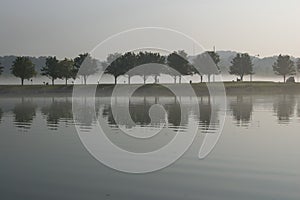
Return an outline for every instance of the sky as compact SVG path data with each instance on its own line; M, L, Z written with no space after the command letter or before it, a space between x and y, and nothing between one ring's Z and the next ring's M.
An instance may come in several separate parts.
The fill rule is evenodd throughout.
M102 41L112 35L128 29L153 26L170 28L184 33L190 36L200 43L206 49L212 49L214 45L219 50L231 50L249 53L253 55L270 56L281 54L288 54L300 58L300 1L296 0L186 0L112 0L103 1L94 0L0 0L0 55L28 55L32 56L55 55L60 58L69 57L74 57L80 53L89 51Z

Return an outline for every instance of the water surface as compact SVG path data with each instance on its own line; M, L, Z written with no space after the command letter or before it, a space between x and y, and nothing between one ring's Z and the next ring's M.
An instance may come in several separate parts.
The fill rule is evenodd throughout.
M227 102L227 115L222 135L217 145L211 154L203 160L199 160L197 156L203 137L207 134L213 134L220 127L221 109L217 115L211 115L211 99L207 97L199 97L200 115L193 114L193 105L189 105L189 99L184 97L179 99L171 97L135 97L129 100L130 114L134 123L121 115L113 117L109 98L96 98L96 111L98 116L104 117L112 131L108 136L115 144L125 149L137 152L150 151L160 147L173 138L174 134L164 134L142 143L120 133L117 125L130 131L145 128L151 130L160 128L162 123L172 130L184 130L190 120L195 120L198 125L198 133L195 142L182 158L169 167L154 173L139 175L134 175L118 172L103 165L92 157L83 146L76 132L72 111L72 99L68 97L0 97L0 104L0 193L1 199L129 199L157 199L172 200L179 199L236 200L300 199L300 175L299 171L300 157L300 96L294 95L254 95L250 96L229 96ZM87 102L86 108L82 110L82 115L77 121L77 125L88 134L98 119L92 115L93 109ZM159 112L155 120L151 120L148 111L153 104L162 104L166 112ZM127 106L121 97L113 100L119 112ZM180 105L184 112L180 118L181 112Z

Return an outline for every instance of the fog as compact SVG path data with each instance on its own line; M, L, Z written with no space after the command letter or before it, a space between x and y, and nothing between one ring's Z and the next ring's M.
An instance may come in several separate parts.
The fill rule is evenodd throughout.
M113 76L109 75L103 75L99 81L100 76L90 76L87 81L87 84L98 84L96 83L105 84L113 84L114 80ZM48 77L38 76L28 80L24 80L24 85L42 85L47 83L51 85L51 81ZM264 81L283 82L283 76L253 76L251 81ZM0 77L0 85L16 85L20 84L20 79L15 77ZM195 75L193 76L183 76L182 83L189 83L191 80L194 84L200 82L200 75ZM160 75L159 78L159 83L174 83L174 78L168 75ZM232 81L237 79L237 76L229 75L218 75L218 80L222 79L224 81ZM144 79L140 76L134 76L130 78L132 84L142 84ZM127 84L128 80L127 76L119 76L118 79L118 84ZM68 84L72 84L75 82L75 84L83 84L83 79L80 77L75 81L72 79L68 79ZM65 84L65 80L59 79L55 80L55 84ZM154 78L150 76L147 79L146 83L154 83ZM243 81L250 81L250 76L245 76ZM203 77L203 83L208 81L206 76ZM300 78L296 77L296 81L299 82ZM178 83L178 77L177 80Z

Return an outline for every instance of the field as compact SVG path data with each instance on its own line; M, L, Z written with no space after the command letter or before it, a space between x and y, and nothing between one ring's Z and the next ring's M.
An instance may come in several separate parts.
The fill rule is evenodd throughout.
M267 94L296 93L300 93L300 83L287 83L265 82L224 82L224 87L227 94L247 94L258 93ZM53 86L49 85L26 85L22 86L16 85L0 85L0 95L4 96L5 95L41 95L54 94L71 95L73 91L73 85L57 85ZM168 96L173 94L165 87L175 88L179 91L183 91L190 84L171 84L159 85L155 84L139 85L133 84L129 85L125 84L117 85L124 90L136 87L140 88L135 92L135 95L156 96ZM88 88L97 87L97 94L100 96L110 96L112 91L115 86L110 84L103 85L88 85L86 86L82 85L78 85L78 87ZM192 86L196 94L199 96L208 94L208 88L206 83L194 83L190 86ZM223 85L220 83L209 83L210 86L218 86Z

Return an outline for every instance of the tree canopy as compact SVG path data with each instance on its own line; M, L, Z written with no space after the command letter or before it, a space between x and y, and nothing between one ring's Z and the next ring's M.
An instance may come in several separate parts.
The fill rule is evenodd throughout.
M165 64L165 57L160 55L159 53L147 52L139 52L137 55L137 66L148 64L147 67L143 68L143 70L138 70L137 74L135 75L140 75L144 77L144 85L148 76L154 76L155 82L156 84L157 82L157 76L159 76L162 72L158 70L152 68L156 66L152 64Z
M15 76L20 78L21 80L21 85L24 85L24 79L26 79L28 80L36 75L36 73L34 65L31 60L27 57L23 57L23 56L21 57L17 57L13 64L11 68L11 73Z
M169 54L167 58L167 64L177 72L174 73L170 72L171 75L174 76L174 80L176 83L176 77L179 76L179 82L181 82L181 79L182 75L191 75L193 72L192 67L187 58L187 54L182 50L180 50L180 51Z
M219 74L220 73L220 69L218 65L220 61L220 58L218 54L214 51L207 51L206 53L210 56L215 65L208 68L207 73L209 83L210 81L210 76L215 74Z
M78 75L83 76L84 82L84 84L86 84L88 76L95 74L99 69L98 68L96 59L92 58L90 54L86 53L80 55L74 59L74 63L75 67L78 71Z
M61 74L59 62L56 58L55 56L53 57L48 57L46 60L45 66L41 69L41 75L42 75L46 76L50 78L52 82L52 85L54 85L54 81L59 78L60 79L62 78L62 74Z
M286 81L286 76L289 75L295 75L296 71L295 70L294 62L291 60L290 56L286 55L279 55L273 66L273 70L275 73L275 74L283 76L284 80L285 83Z
M68 79L73 78L71 79L76 79L77 75L77 70L74 66L74 64L73 60L65 58L65 59L59 62L60 74L60 75L62 79L65 79L65 83L67 86L67 83Z
M133 52L128 52L123 55L116 53L114 54L110 54L107 58L106 65L107 66L104 72L104 73L113 75L115 79L115 85L117 82L117 77L121 76L122 75L127 74L128 78L128 83L130 83L130 77L136 75L140 75L144 77L144 84L145 82L147 77L152 75L154 76L158 76L159 74L158 72L154 70L149 68L141 70L137 70L129 71L137 66L152 63L164 64L165 62L165 57L160 55L159 53L145 52L140 52L137 54Z
M110 75L114 76L115 82L116 85L117 83L117 78L122 75L126 72L125 69L121 69L120 67L121 63L121 58L122 54L118 53L113 53L115 54L109 54L106 60L106 62L104 62L104 66L106 67L104 71L105 74L112 74Z
M218 64L220 61L219 55L216 52L212 51L207 51L203 53L196 56L193 60L193 66L195 67L194 71L195 69L194 73L199 74L201 77L201 81L203 75L207 75L208 79L208 82L210 82L210 79L211 75L220 73L220 68L219 70Z
M235 75L240 76L240 80L243 81L243 77L246 75L253 74L253 65L250 57L249 54L245 53L241 54L238 53L235 58L231 61L231 64L229 73Z

